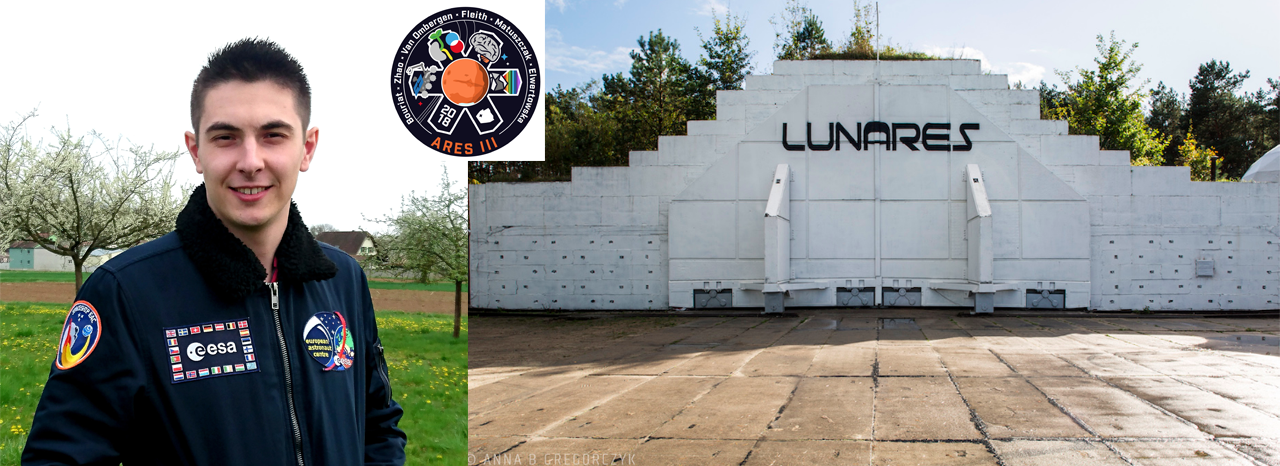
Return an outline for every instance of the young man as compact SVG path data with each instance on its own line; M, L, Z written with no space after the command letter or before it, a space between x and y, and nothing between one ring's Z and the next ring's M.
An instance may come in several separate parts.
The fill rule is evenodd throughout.
M23 464L208 464L212 465L403 464L405 435L397 426L403 410L392 398L366 280L359 266L341 250L315 242L290 200L300 172L308 170L318 141L318 129L309 127L310 89L300 64L273 42L245 39L215 52L195 80L191 103L193 131L186 133L186 145L205 184L195 189L171 234L129 250L99 268L83 286L65 322L51 375L44 389L23 456Z

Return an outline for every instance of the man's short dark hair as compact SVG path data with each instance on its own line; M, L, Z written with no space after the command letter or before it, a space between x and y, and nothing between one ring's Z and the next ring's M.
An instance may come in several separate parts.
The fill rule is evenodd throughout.
M228 45L210 55L208 62L195 79L191 97L191 114L193 129L198 134L200 130L199 121L203 111L205 97L210 89L224 83L232 81L256 82L267 80L291 90L294 94L296 107L304 130L308 127L310 114L311 94L308 82L302 67L297 60L276 43L266 39L246 38Z

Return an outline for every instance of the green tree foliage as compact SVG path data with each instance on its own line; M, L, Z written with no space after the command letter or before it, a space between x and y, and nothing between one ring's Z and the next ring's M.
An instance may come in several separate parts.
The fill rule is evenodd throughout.
M1177 157L1180 166L1187 166L1191 168L1191 181L1234 181L1239 179L1233 179L1224 174L1220 165L1218 168L1217 179L1213 179L1212 168L1212 159L1217 156L1216 152L1211 148L1199 144L1194 134L1194 128L1189 128L1182 138L1182 144L1177 147Z
M442 177L439 195L419 197L414 193L403 199L400 214L371 220L389 227L388 233L376 236L376 255L365 259L365 267L375 270L384 270L413 276L421 283L439 280L455 282L455 307L454 338L459 337L461 314L462 284L468 282L468 226L466 189L454 190L446 169Z
M621 73L604 76L601 103L626 130L620 136L626 139L624 145L632 150L656 150L658 135L685 135L685 124L689 119L708 119L704 106L698 104L697 99L705 99L711 80L705 70L697 70L681 56L678 42L659 30L637 40L638 50L631 52L632 64L629 74L625 76Z
M171 231L183 201L172 182L173 163L181 156L177 151L162 151L135 146L122 151L95 133L84 136L73 135L69 129L54 132L55 142L47 146L25 136L24 125L36 115L32 112L18 121L0 128L0 239L32 241L51 253L67 257L74 267L76 291L82 286L85 261L97 250L123 249L137 245Z
M1158 132L1169 141L1163 154L1166 164L1172 163L1187 164L1181 163L1186 134L1182 125L1187 104L1184 96L1160 82L1156 88L1151 90L1150 112L1146 118L1147 125Z
M1277 121L1275 115L1277 87L1275 80L1269 80L1270 90L1264 88L1255 93L1238 94L1244 82L1249 76L1249 71L1234 73L1229 62L1213 60L1200 66L1197 75L1189 81L1190 91L1184 116L1179 127L1185 131L1194 125L1203 144L1214 149L1222 158L1220 169L1233 178L1239 178L1248 170L1249 166L1277 143Z
M749 41L744 32L745 21L727 13L723 19L716 16L711 37L702 39L703 54L695 67L680 55L679 43L658 31L638 39L639 49L631 54L633 62L629 74L604 75L601 80L567 89L558 86L546 95L545 162L472 162L468 164L468 175L472 183L504 181L561 181L570 179L572 166L619 166L628 164L630 151L656 149L659 136L685 134L688 120L709 120L715 118L715 94L716 90L741 89L742 81L752 68Z
M1126 47L1126 42L1117 40L1113 31L1109 40L1097 35L1099 57L1095 59L1097 70L1077 68L1080 78L1072 81L1071 71L1058 73L1067 86L1067 106L1057 108L1051 118L1068 120L1070 134L1099 135L1101 148L1109 150L1129 150L1133 165L1161 165L1164 161L1163 156L1168 140L1146 124L1141 107L1147 96L1141 89L1146 83L1135 83L1142 66L1131 59L1138 44Z
M722 20L713 10L713 33L710 38L702 38L699 31L699 36L704 54L699 60L698 65L710 73L716 90L741 90L744 79L754 68L751 62L755 52L749 50L750 42L744 31L746 20L726 13Z
M1039 86L1034 89L1039 92L1040 108L1040 119L1057 119L1065 112L1069 102L1069 97L1068 93L1058 89L1056 85L1051 86L1041 79Z
M788 0L781 15L772 17L770 21L775 30L775 39L774 48L776 58L780 60L803 60L811 58L820 53L832 51L832 46L825 36L825 32L822 23L807 5L802 3L798 0Z

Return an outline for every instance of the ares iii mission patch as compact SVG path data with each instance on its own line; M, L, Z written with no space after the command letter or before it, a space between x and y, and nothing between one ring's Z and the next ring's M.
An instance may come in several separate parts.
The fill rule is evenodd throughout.
M540 95L540 70L533 46L514 24L498 14L481 8L461 7L441 11L429 16L414 27L401 43L393 61L391 81L392 97L400 120L411 133L427 147L447 155L465 157L484 155L500 149L516 138L532 118Z

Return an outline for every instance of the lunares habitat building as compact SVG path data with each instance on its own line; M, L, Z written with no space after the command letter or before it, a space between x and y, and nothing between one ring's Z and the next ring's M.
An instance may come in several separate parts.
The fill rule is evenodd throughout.
M696 308L760 308L773 313L792 307L958 307L984 313L999 308L1210 311L1280 309L1280 183L1192 182L1188 168L1131 166L1129 152L1101 150L1097 136L1070 135L1065 121L1041 120L1037 91L1010 89L1005 75L984 74L975 60L931 61L778 61L771 75L747 76L744 91L718 91L716 121L688 121L687 136L661 136L657 151L632 152L626 167L574 167L571 182L470 184L470 305L476 308L526 310L626 310Z

